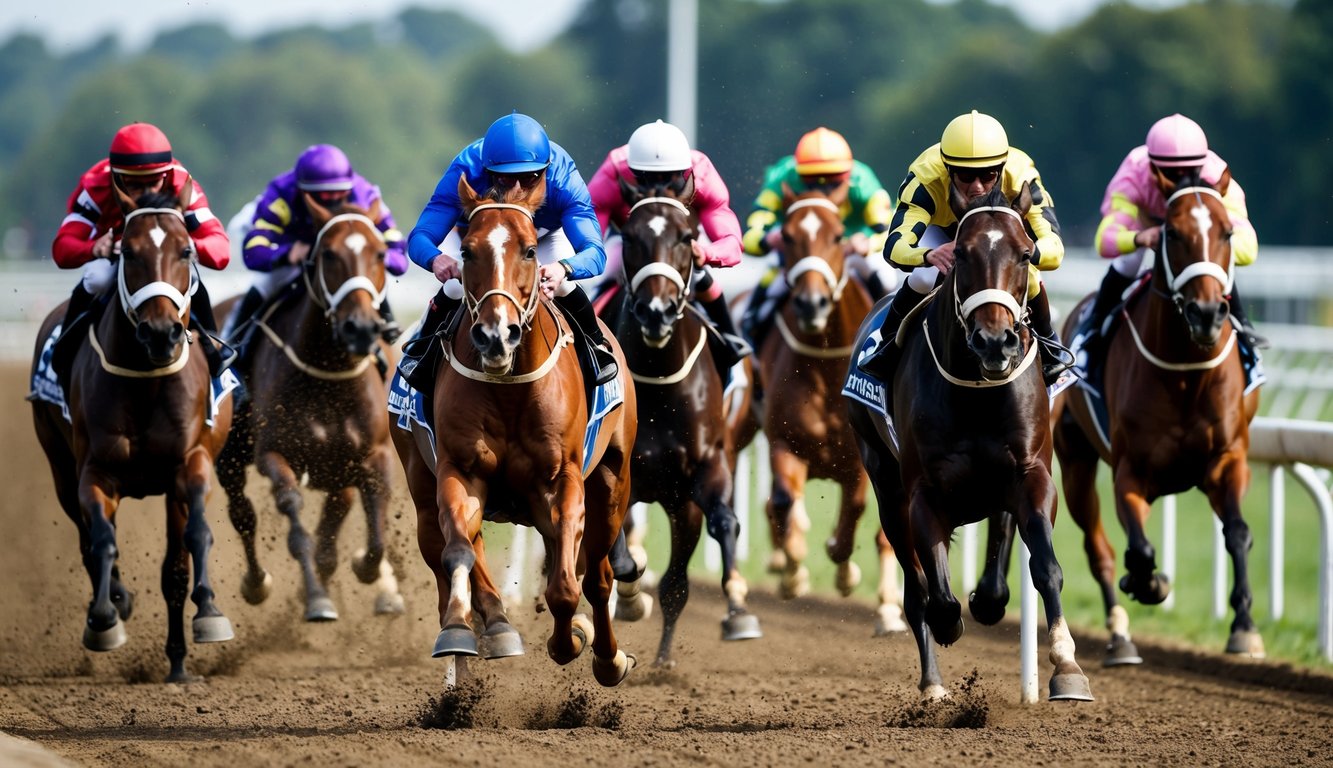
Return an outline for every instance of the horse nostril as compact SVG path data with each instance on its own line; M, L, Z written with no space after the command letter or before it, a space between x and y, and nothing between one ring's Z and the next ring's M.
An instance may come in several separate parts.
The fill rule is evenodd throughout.
M180 342L180 341L184 335L185 329L184 324L177 322L172 327L169 333L169 341L174 345Z
M470 331L470 338L475 348L479 350L483 350L489 345L489 339L483 328L479 325L473 325Z
M342 325L342 332L345 338L353 338L359 332L358 324L351 319L346 319Z
M515 346L520 342L522 331L521 325L516 323L508 326L508 345Z

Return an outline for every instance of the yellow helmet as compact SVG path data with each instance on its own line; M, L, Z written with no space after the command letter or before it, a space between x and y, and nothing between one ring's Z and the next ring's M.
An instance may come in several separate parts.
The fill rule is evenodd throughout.
M947 125L941 137L940 150L943 161L950 166L977 168L985 168L1000 165L1006 161L1009 150L1007 135L1002 125L994 117L972 110L969 114L959 115Z
M820 126L802 136L795 150L796 172L802 176L829 176L851 172L853 163L852 152L844 137L836 131Z

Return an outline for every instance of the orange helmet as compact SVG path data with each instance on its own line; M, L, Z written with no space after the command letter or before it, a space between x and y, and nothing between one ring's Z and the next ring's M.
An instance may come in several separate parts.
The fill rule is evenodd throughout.
M147 123L133 123L118 130L111 144L109 155L111 170L120 174L136 176L148 176L162 174L172 169L174 162L171 145L163 132L155 126Z
M802 176L834 176L851 172L853 163L853 157L849 145L840 133L824 127L819 127L801 137L794 153L797 173Z

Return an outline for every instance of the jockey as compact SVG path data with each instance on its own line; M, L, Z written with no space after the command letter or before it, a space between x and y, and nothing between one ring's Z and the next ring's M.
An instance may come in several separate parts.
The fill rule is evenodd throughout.
M1073 347L1080 350L1082 368L1090 357L1103 351L1102 324L1138 275L1144 256L1159 249L1167 198L1162 189L1164 182L1193 184L1196 180L1215 186L1228 168L1226 162L1210 149L1203 130L1193 120L1178 113L1158 120L1149 131L1145 143L1129 151L1106 189L1101 208L1103 218L1096 232L1095 245L1100 256L1112 260L1089 313L1076 330ZM1234 178L1220 192L1231 219L1231 247L1236 265L1247 266L1257 258L1257 234L1248 219L1245 194ZM1255 332L1233 284L1229 311L1243 324L1242 337L1253 346L1265 349L1269 343Z
M721 288L708 270L709 266L724 268L734 266L741 261L741 228L736 215L729 207L729 193L725 183L707 156L698 150L692 150L683 132L675 126L660 120L636 128L626 145L613 149L588 183L588 190L603 232L612 224L619 228L624 226L631 210L620 193L620 179L632 180L642 187L665 186L677 191L683 188L687 175L693 179L695 191L690 207L697 216L708 241L691 240L696 267L691 288L717 330L722 343L712 346L721 370L729 369L752 351L747 342L736 332ZM614 275L623 271L621 238L613 237L606 240L608 272Z
M193 182L193 192L185 218L200 264L221 271L229 262L229 243L222 225L211 212L205 193L184 167L176 163L169 140L161 130L149 123L134 123L120 128L113 137L108 157L97 162L85 172L67 202L67 213L51 245L54 262L63 269L83 267L83 276L71 294L52 362L63 389L82 335L72 333L74 325L83 326L82 318L90 318L116 282L117 268L112 258L118 253L119 239L124 227L124 215L118 202L117 188L136 201L148 193L183 195L187 180ZM201 280L191 300L193 321L210 335L216 334L211 301ZM208 342L201 344L214 377L225 367L215 344Z
M1032 202L1024 223L1035 244L1029 269L1027 302L1031 329L1039 337L1044 379L1049 386L1069 364L1057 357L1058 340L1052 327L1048 297L1038 271L1056 270L1063 258L1064 250L1052 202L1029 155L1009 145L1004 127L992 116L973 111L953 119L944 130L940 142L923 151L910 166L899 192L899 203L886 244L886 253L895 266L910 272L904 288L897 293L880 328L881 341L875 351L858 365L862 370L886 382L891 381L902 348L893 341L904 318L935 287L938 277L951 269L958 220L949 204L951 185L971 201L990 192L998 183L1009 198L1017 196L1024 182L1029 182Z
M243 259L248 268L260 273L225 323L223 338L234 341L238 330L252 319L266 304L299 278L318 234L306 201L307 194L320 206L331 209L347 203L369 211L379 202L379 219L375 224L384 236L387 247L385 265L390 274L401 275L407 270L405 242L379 189L353 170L350 161L340 148L327 144L317 144L304 149L294 165L271 180L257 201L253 219L243 240ZM383 322L381 337L391 344L401 333L386 300L379 305ZM241 343L242 360L247 359L249 332Z
M545 178L546 198L533 217L539 234L537 251L543 288L571 317L592 348L593 378L599 385L615 379L618 369L611 347L601 331L590 300L576 281L601 275L606 259L597 218L584 182L568 152L550 140L541 125L531 117L515 112L493 121L484 136L465 147L451 162L409 236L408 255L415 264L430 271L444 284L427 309L418 338L435 335L462 303L459 229L467 226L457 193L460 176L482 195L494 186L531 188ZM425 353L406 352L399 368L413 389L430 393L435 366L421 363ZM427 343L426 350L440 347Z
M793 154L780 159L765 171L764 183L748 217L742 243L745 253L757 256L783 252L782 230L784 183L795 195L811 190L830 190L850 181L849 196L841 209L845 228L844 251L848 255L847 266L859 276L876 302L896 286L897 274L885 261L883 250L893 201L869 166L854 159L849 145L840 133L824 127L819 127L801 136ZM778 300L786 294L787 287L780 264L771 268L755 288L743 320L744 331L757 348L766 334L768 320Z

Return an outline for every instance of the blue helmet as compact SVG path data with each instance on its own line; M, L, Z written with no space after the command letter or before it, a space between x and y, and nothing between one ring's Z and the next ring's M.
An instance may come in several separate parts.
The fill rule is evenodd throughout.
M342 151L335 146L327 144L319 144L308 147L300 156L296 164L296 173L298 185L302 190L314 192L350 190L353 186L354 177L350 161Z
M495 173L524 173L542 170L549 165L551 154L550 143L546 133L539 123L528 116L515 112L493 122L483 138L482 151L482 163L487 171Z

